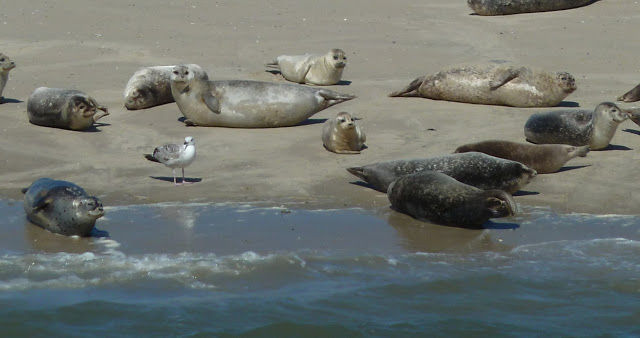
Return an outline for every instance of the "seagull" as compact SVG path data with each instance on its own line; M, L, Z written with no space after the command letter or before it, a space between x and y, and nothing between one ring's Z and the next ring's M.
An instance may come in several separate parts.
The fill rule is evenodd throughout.
M153 154L143 154L147 159L154 162L158 162L163 164L167 167L172 168L173 172L174 184L176 186L192 182L185 182L184 168L190 165L194 161L196 156L195 141L193 137L189 136L185 138L183 145L173 144L166 144L154 149ZM176 181L176 168L182 168L182 181L179 185Z

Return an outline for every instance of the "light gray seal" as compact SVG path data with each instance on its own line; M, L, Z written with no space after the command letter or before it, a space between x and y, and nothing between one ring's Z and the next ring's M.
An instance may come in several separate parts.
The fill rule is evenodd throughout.
M603 102L596 107L595 111L581 110L560 110L534 114L525 122L524 131L527 140L533 143L542 144L566 144L576 146L588 145L591 150L599 150L607 147L616 132L618 125L630 117L630 113L621 109L612 102Z
M524 13L542 12L562 10L580 7L596 2L598 0L467 0L467 4L476 14L485 16L506 15Z
M534 170L539 174L543 174L554 173L561 169L566 162L576 157L585 157L590 150L588 145L578 147L564 144L530 144L499 140L489 140L476 143L468 144L458 147L454 153L462 153L475 151L501 158L519 162Z
M628 102L633 102L640 101L640 84L637 85L637 86L632 89L616 99L619 101Z
M565 98L577 89L574 77L565 71L556 73L521 65L517 65L502 61L492 61L487 63L458 66L429 75L417 78L402 90L389 94L390 97L422 97L426 98L476 104L499 105L518 107L549 107L558 105Z
M171 86L170 77L175 66L174 64L169 66L157 66L141 68L135 72L128 82L124 92L124 97L125 107L129 110L133 110L144 109L169 103L174 102L171 90ZM205 70L199 66L191 63L189 66L194 73L195 77L202 80L208 80L208 76Z
M347 57L342 49L331 49L327 54L283 55L279 56L273 61L266 64L267 67L278 68L283 76L286 80L302 84L323 85L333 85L337 84L341 81L342 75L347 63Z
M28 100L27 110L29 121L33 124L41 126L51 127L75 130L84 130L90 127L102 117L109 115L107 107L98 104L96 100L81 91L68 89L39 87L31 95Z
M399 177L421 171L432 170L441 172L463 183L471 185L480 189L498 189L513 193L519 190L527 184L536 176L536 171L518 162L503 159L477 152L459 153L420 159L387 161L364 166L347 168L347 171L363 180L379 191L386 192L390 183Z
M395 210L405 213L419 220L445 225L472 228L481 228L483 224L491 218L499 218L514 215L516 211L516 204L512 196L505 191L496 189L484 190L462 183L442 173L434 171L424 171L403 176L390 183L387 193L388 199Z
M4 89L8 81L8 76L10 71L16 67L16 63L9 58L9 57L2 53L0 53L0 103L4 102L4 98L2 95Z
M339 112L335 118L325 121L322 131L322 139L324 147L331 152L342 154L359 154L364 147L364 143L366 140L366 135L360 126L356 123L354 118L347 112Z
M29 221L51 232L69 236L89 236L95 225L96 220L104 215L103 205L99 199L86 193L84 189L71 182L46 178L40 178L32 183L28 188L22 190L24 194L24 210Z
M198 80L187 65L175 66L171 76L173 96L182 114L186 117L185 124L189 126L210 126L248 128L264 128L294 126L305 120L317 112L337 104L353 99L356 95L341 94L330 90L291 84L243 80L211 81Z

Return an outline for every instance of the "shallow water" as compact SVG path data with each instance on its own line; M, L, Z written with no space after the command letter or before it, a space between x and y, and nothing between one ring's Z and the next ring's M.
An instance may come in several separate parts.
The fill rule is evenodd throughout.
M543 208L523 207L521 215L489 224L490 230L476 231L426 224L384 208L370 211L361 209L305 210L301 204L278 207L231 204L164 204L106 208L106 216L97 223L102 238L70 238L51 234L25 221L21 202L0 201L3 235L0 239L0 325L7 336L158 336L398 336L445 336L602 335L627 336L640 334L640 216L559 215Z

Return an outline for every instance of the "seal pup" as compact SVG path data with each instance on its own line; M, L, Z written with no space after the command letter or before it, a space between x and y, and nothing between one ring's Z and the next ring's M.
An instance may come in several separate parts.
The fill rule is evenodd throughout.
M47 178L40 178L33 182L29 187L22 190L25 195L23 204L27 219L34 224L54 233L70 236L89 236L95 225L96 220L104 215L103 205L99 199L86 193L84 189L73 183L66 181Z
M248 128L261 128L293 126L305 120L317 112L337 104L353 99L355 95L342 94L329 90L284 83L275 83L245 80L207 81L197 79L187 64L174 67L171 77L172 94L182 114L186 117L185 124L189 126L210 126Z
M380 192L386 192L390 183L399 177L421 171L432 170L441 172L461 182L484 190L491 189L498 189L513 193L519 190L527 184L536 176L536 171L518 162L499 158L478 152L467 152L469 153L452 154L421 159L398 160L376 163L359 167L349 167L347 171L363 180Z
M564 72L554 73L521 65L517 65L502 61L491 61L487 63L458 66L429 75L417 78L402 90L389 94L390 97L422 97L426 98L476 104L499 105L518 107L549 107L558 105L565 98L577 89L574 78L571 74Z
M504 15L524 13L542 12L553 11L575 8L587 5L597 1L597 0L516 0L467 0L468 5L476 14L484 16Z
M359 154L363 147L366 140L366 136L359 125L357 125L354 118L347 112L339 112L335 118L325 121L322 131L322 139L324 147L331 152L342 154Z
M629 102L633 102L640 101L640 84L638 84L638 85L623 95L617 98L618 101Z
M10 71L16 67L16 63L9 58L9 57L2 53L0 53L0 103L4 102L4 98L2 95L4 89L8 81L8 75Z
M76 130L83 130L89 128L102 117L109 115L107 107L98 104L95 99L80 91L76 90L56 88L38 87L29 97L27 106L27 110L29 121L33 124L42 126Z
M576 146L588 145L591 150L599 150L608 146L617 129L618 125L630 117L630 113L621 109L612 102L603 102L596 107L595 111L581 110L560 110L533 114L526 122L524 128L526 139L530 142L540 144L566 144Z
M135 72L128 82L124 92L124 97L125 107L129 110L135 110L148 108L174 102L171 90L170 76L175 65L157 66L141 68ZM194 73L195 77L202 80L208 80L208 76L205 70L195 64L188 65Z
M530 144L498 140L489 140L476 143L468 144L458 147L454 153L479 152L501 158L519 162L530 168L534 169L538 174L545 174L557 172L568 161L576 157L585 157L590 150L588 145L578 147L569 145L559 144Z
M483 190L460 182L442 173L434 171L424 171L403 176L390 183L388 188L387 195L392 207L419 220L445 225L474 228L479 228L491 218L499 218L514 215L516 211L516 204L512 196L508 193L500 189Z
M195 141L193 137L189 136L185 138L183 145L173 144L166 144L159 147L155 148L152 154L144 154L145 158L151 161L161 163L173 170L174 185L176 186L188 183L185 180L184 168L188 166L195 160L196 154ZM182 168L182 182L178 184L176 177L176 168Z
M331 49L327 54L281 55L273 61L266 64L267 67L278 68L285 79L289 81L302 84L323 85L334 85L340 83L343 71L346 66L347 57L342 49Z

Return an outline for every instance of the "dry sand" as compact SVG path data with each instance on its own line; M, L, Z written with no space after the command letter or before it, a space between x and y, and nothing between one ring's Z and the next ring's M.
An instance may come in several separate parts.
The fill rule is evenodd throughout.
M579 88L565 102L590 110L603 101L611 101L640 82L640 40L635 36L640 25L640 3L628 0L603 0L582 8L555 12L493 17L474 16L464 0L346 2L333 0L305 1L172 1L161 5L154 1L69 1L5 2L0 13L0 50L17 62L3 95L11 101L0 106L1 119L0 198L22 199L21 189L42 176L73 181L101 198L106 206L173 201L242 201L303 202L322 207L377 207L389 205L385 195L354 183L358 180L345 171L346 167L388 160L448 154L461 144L494 138L524 142L523 124L532 113L550 109L526 109L453 103L417 98L390 98L385 95L401 88L415 78L453 64L496 59L509 60L555 71L568 71L575 76ZM140 111L127 111L123 105L123 90L132 73L141 66L195 63L205 68L212 79L250 79L282 81L281 77L265 72L264 63L281 54L324 53L332 47L346 50L349 63L342 78L351 84L328 87L336 91L354 94L359 98L318 113L301 126L275 129L237 129L183 126L175 103ZM640 195L637 191L640 136L640 128L629 121L622 124L614 138L612 150L596 151L567 163L574 169L536 177L516 199L520 204L550 206L560 212L637 214ZM39 86L71 88L84 91L111 110L96 132L77 132L30 125L26 115L26 102L32 91ZM320 137L322 122L343 110L359 117L368 137L368 148L359 155L337 155L324 150ZM202 180L189 186L173 187L170 168L144 160L142 154L165 142L181 142L188 134L196 138L198 158L186 171L187 177Z

